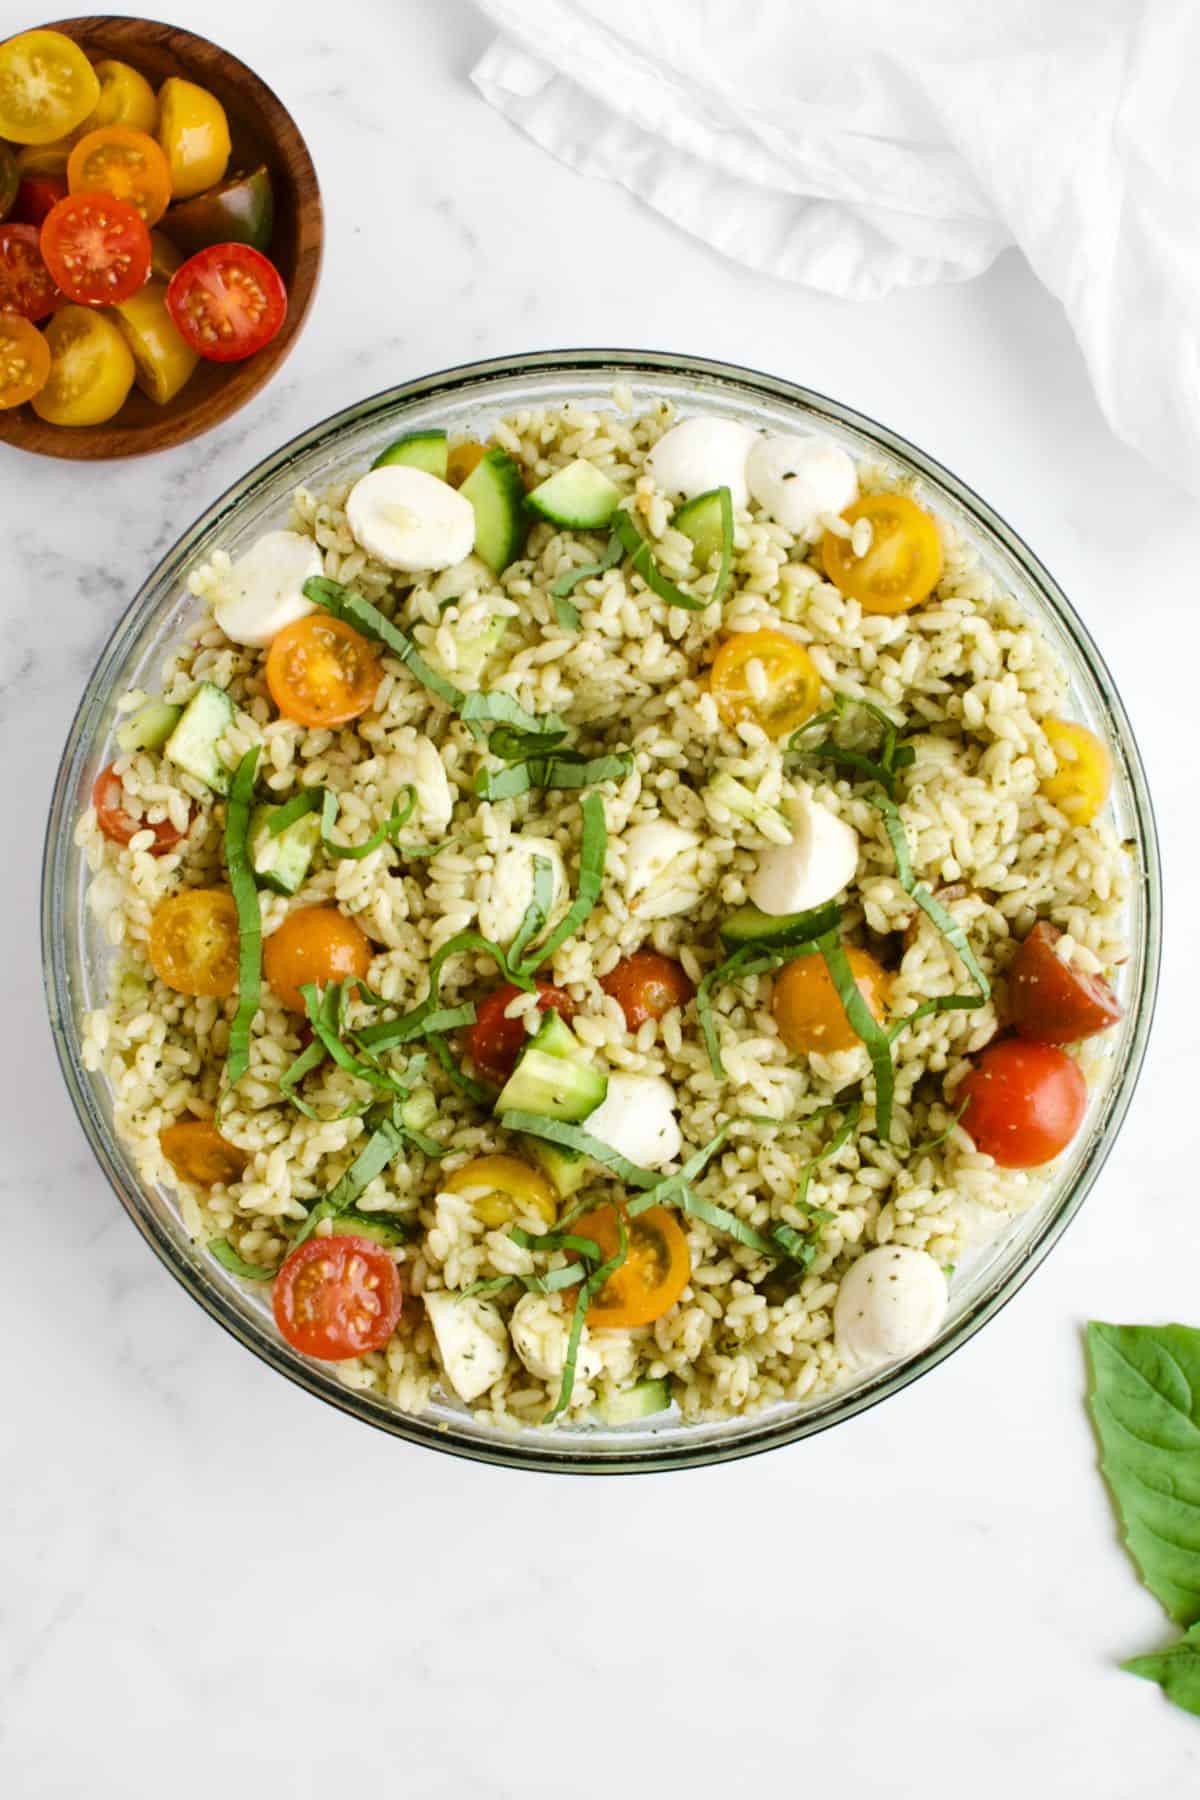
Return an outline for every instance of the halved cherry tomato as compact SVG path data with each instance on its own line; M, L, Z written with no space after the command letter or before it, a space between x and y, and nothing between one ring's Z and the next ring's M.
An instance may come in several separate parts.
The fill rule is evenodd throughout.
M216 244L188 259L171 279L166 302L183 337L206 359L220 362L239 361L254 354L273 339L284 322L287 305L286 289L277 270L267 258L247 244Z
M19 405L35 396L45 384L51 368L51 352L46 338L31 321L15 313L0 313L0 410L8 409Z
M523 1017L506 1018L506 1010L523 990L510 983L506 983L491 992L476 1007L476 1018L467 1035L467 1050L477 1070L488 1079L502 1086L511 1074L528 1037ZM578 1009L568 993L548 982L537 983L537 1008L539 1012L556 1011L564 1023L570 1023Z
M20 175L15 154L9 145L0 142L0 221L9 216L17 196L20 180Z
M158 136L169 166L174 197L181 200L196 195L220 182L226 171L231 149L228 121L222 105L210 91L183 79L172 76L164 82L158 94L159 109Z
M120 123L87 132L73 148L66 166L70 193L106 193L131 204L149 227L153 225L165 214L171 195L170 174L161 148L147 132Z
M1054 950L1062 932L1047 920L1039 920L1024 940L1008 972L1008 1016L1022 1037L1055 1044L1065 1044L1082 1040L1103 1031L1119 1020L1123 1011L1110 985L1102 977L1065 964Z
M52 313L62 297L45 263L40 247L38 231L33 225L9 222L0 226L0 312L13 312L36 322Z
M799 957L785 965L775 980L771 1000L772 1013L784 1043L796 1053L828 1054L853 1048L861 1042L846 1014L823 957L816 953ZM876 1019L882 1021L886 1013L890 984L888 974L870 953L860 947L847 945L846 953L856 985Z
M68 298L82 305L113 305L127 298L142 286L149 276L151 254L148 228L133 205L106 193L71 193L50 211L41 229L40 246L48 271Z
M22 144L41 145L72 132L96 106L100 92L100 83L82 50L68 37L54 30L38 29L22 33L0 44L0 137Z
M273 1312L280 1333L293 1348L313 1358L334 1361L346 1360L383 1347L391 1337L402 1313L403 1293L396 1265L385 1249L360 1236L311 1237L286 1258L273 1284Z
M497 1228L523 1215L534 1214L548 1227L553 1226L557 1216L556 1201L550 1185L542 1175L517 1157L495 1154L476 1158L444 1179L441 1185L443 1190L468 1196L477 1217L490 1228Z
M448 462L446 479L451 486L460 487L487 453L488 446L476 440L467 439L451 445L448 452Z
M370 642L342 620L323 613L312 613L284 628L272 641L266 664L267 684L274 702L284 716L312 729L343 725L369 710L383 674Z
M189 380L199 360L195 352L182 340L165 306L165 283L151 279L135 294L115 308L118 325L134 357L138 387L156 404L165 405Z
M664 1315L679 1299L690 1278L691 1266L687 1239L673 1212L655 1205L626 1223L628 1238L626 1259L592 1298L585 1318L590 1329L629 1328L649 1324ZM619 1250L618 1209L608 1204L583 1215L571 1224L571 1235L592 1239L606 1261Z
M1106 801L1112 782L1112 758L1107 746L1091 731L1076 721L1047 717L1043 729L1057 760L1056 773L1042 780L1041 791L1073 824L1083 826L1092 822Z
M822 680L806 648L784 633L766 627L748 632L739 632L724 641L714 659L711 672L711 690L723 721L732 728L743 722L754 722L773 739L795 732L818 708Z
M1087 1108L1087 1087L1082 1071L1066 1052L1054 1045L1004 1038L987 1047L961 1085L958 1096L966 1102L960 1123L982 1153L989 1155L1002 1167L1023 1168L1040 1166L1060 1154L1078 1130Z
M374 954L368 939L356 922L332 906L311 906L292 911L263 943L263 969L267 982L284 1006L303 1015L307 1009L300 988L310 983L322 987L330 983L365 978Z
M149 847L152 855L164 854L178 845L186 834L180 831L166 818L151 824L126 812L123 783L111 763L97 777L93 787L92 800L100 830L112 841L125 846L140 832L147 829L153 832L155 842Z
M198 1119L182 1119L160 1132L160 1146L166 1159L181 1178L197 1186L229 1185L241 1178L250 1160L248 1154L224 1138L212 1123Z
M94 64L94 71L100 86L99 98L94 109L83 122L82 130L88 132L112 125L126 125L144 132L154 132L158 118L158 102L148 81L135 68L118 60L106 59Z
M858 601L866 613L893 615L906 612L929 596L939 581L944 567L941 540L934 519L905 495L890 492L863 496L840 515L852 527L860 518L870 522L872 533L870 546L862 557L854 555L851 539L827 532L822 544L822 559L827 577L843 594Z
M11 214L12 220L39 229L51 210L67 193L66 177L47 174L22 176Z
M120 331L107 314L95 308L67 305L58 310L45 329L51 356L51 371L45 385L32 401L35 412L48 423L66 426L84 426L102 423L119 411L133 383L136 365Z
M186 995L219 998L230 996L237 987L239 938L236 907L232 895L224 889L187 889L160 902L152 918L147 950L153 971L166 986Z
M674 1008L685 1006L695 993L694 985L678 962L652 951L639 950L619 963L600 983L603 990L618 1000L630 1030L636 1030L648 1019L658 1020Z

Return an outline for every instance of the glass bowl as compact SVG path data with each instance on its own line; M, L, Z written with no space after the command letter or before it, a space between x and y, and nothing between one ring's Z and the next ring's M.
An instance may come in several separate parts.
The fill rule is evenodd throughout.
M1049 573L1002 519L949 472L893 432L817 393L740 367L659 353L597 350L537 353L456 368L399 386L336 414L285 445L234 484L179 540L151 574L113 633L87 686L63 754L48 823L42 897L44 957L50 1018L64 1075L85 1133L123 1206L163 1263L211 1316L272 1367L321 1398L363 1421L414 1443L493 1463L552 1471L619 1473L701 1465L763 1452L847 1420L932 1369L968 1340L1013 1296L1061 1236L1095 1182L1129 1105L1151 1025L1160 949L1160 879L1153 813L1137 747L1111 677L1079 618ZM1114 763L1112 807L1119 836L1130 845L1136 875L1129 910L1130 959L1120 975L1124 1010L1082 1127L1041 1200L953 1278L948 1314L936 1340L918 1356L809 1403L786 1403L743 1417L684 1425L672 1415L631 1427L503 1428L446 1404L410 1417L376 1395L348 1389L330 1367L304 1359L279 1339L263 1292L232 1277L189 1240L170 1192L142 1185L115 1134L106 1082L82 1068L80 1020L84 1011L104 1003L110 954L83 904L87 865L72 836L97 770L110 759L114 699L132 685L155 689L159 666L195 602L186 594L185 574L219 547L236 554L270 524L283 522L294 485L316 486L366 466L400 430L438 425L480 436L499 413L574 399L604 409L617 383L630 386L640 404L664 395L684 410L713 409L756 426L827 431L859 456L873 456L920 480L933 503L973 542L996 576L1040 622L1070 675L1073 710L1111 745Z

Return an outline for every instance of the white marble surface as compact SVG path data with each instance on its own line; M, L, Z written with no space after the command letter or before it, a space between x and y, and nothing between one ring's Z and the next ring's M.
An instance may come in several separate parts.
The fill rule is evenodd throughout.
M1011 255L980 281L855 308L748 276L674 234L619 193L568 175L487 111L464 79L484 32L465 0L271 8L181 1L170 9L258 67L299 115L320 170L329 217L325 277L310 326L281 379L245 413L199 443L142 463L87 469L0 452L0 695L6 828L3 1191L8 1389L0 1421L0 1791L15 1800L54 1795L332 1794L361 1775L423 1797L755 1792L998 1800L1012 1789L1068 1800L1153 1800L1197 1791L1200 1726L1114 1666L1167 1634L1117 1543L1085 1423L1079 1325L1086 1316L1198 1322L1196 936L1186 897L1200 875L1194 817L1200 511L1107 436L1060 314ZM1135 1110L1092 1201L1049 1263L983 1335L927 1381L843 1429L748 1465L618 1484L538 1478L458 1464L370 1433L282 1382L209 1322L151 1257L113 1200L72 1116L44 1023L34 927L41 833L58 751L88 668L141 576L192 517L250 464L321 415L393 381L483 354L593 343L679 348L744 361L817 386L894 424L988 495L1042 553L1092 624L1138 727L1159 809L1172 907L1159 1021ZM1 0L0 36L29 22L12 0Z

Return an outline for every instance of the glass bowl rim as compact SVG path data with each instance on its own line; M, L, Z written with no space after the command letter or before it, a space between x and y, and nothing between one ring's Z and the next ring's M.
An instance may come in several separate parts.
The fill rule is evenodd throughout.
M44 843L41 902L43 972L52 1036L71 1100L90 1147L127 1214L172 1275L212 1318L263 1362L326 1403L397 1438L474 1461L520 1469L573 1474L653 1473L739 1460L815 1435L874 1406L928 1373L969 1341L1020 1290L1076 1217L1108 1157L1135 1091L1153 1019L1161 958L1161 866L1154 810L1136 737L1108 667L1079 616L1040 558L991 506L937 459L869 415L805 386L749 367L682 353L604 348L580 348L522 353L456 365L392 386L330 414L295 436L228 486L159 558L115 624L85 685L57 769ZM74 1020L62 927L66 866L74 849L72 807L78 769L106 709L126 648L152 616L154 592L167 566L183 564L195 544L290 461L399 406L423 403L449 390L537 375L584 373L609 372L614 383L659 375L716 382L754 397L789 403L861 435L910 466L957 502L984 538L993 537L1021 569L1096 683L1117 733L1129 781L1144 885L1145 955L1132 1028L1091 1153L1053 1209L1048 1210L1015 1267L993 1279L950 1333L927 1350L807 1413L747 1415L744 1429L714 1443L628 1442L606 1454L582 1455L576 1446L556 1449L548 1431L545 1446L481 1440L380 1403L374 1395L352 1390L244 1319L205 1281L177 1235L140 1204L137 1183L127 1183L117 1147L99 1110L72 1037Z

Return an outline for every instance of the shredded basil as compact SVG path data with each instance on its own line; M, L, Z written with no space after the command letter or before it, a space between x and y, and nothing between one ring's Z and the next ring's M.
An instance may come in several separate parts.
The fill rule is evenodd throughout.
M562 596L554 596L553 606L556 622L562 630L578 632L582 623L578 608L568 599Z
M806 1197L813 1172L823 1163L833 1158L850 1139L857 1127L861 1114L861 1102L856 1100L846 1107L843 1122L823 1150L804 1164L799 1174L795 1205L807 1212L815 1222L828 1222L833 1217L823 1209L810 1207ZM839 1109L827 1108L818 1114L811 1115L802 1122L806 1127L823 1115ZM817 1220L817 1214L824 1214L824 1220Z
M575 751L563 751L543 756L535 756L499 771L480 771L475 777L475 791L479 797L492 801L515 798L533 789L548 790L591 787L605 781L623 779L633 767L634 759L631 752L620 752L589 759Z
M463 692L428 664L420 654L411 638L366 599L343 585L326 577L311 577L304 584L303 591L306 597L332 614L348 622L367 636L380 642L405 665L416 680L455 711L461 708L466 697Z
M712 991L719 985L769 972L800 957L814 953L818 947L819 938L789 946L782 946L775 951L756 944L746 944L703 977L697 989L696 1002L697 1015L713 1074L723 1081L725 1073L712 1005Z
M406 1097L410 1090L392 1074L381 1067L374 1057L355 1056L342 1040L339 1026L333 1026L324 1010L322 991L313 984L304 984L299 990L305 1001L308 1020L313 1032L315 1041L319 1041L328 1056L346 1073L384 1092Z
M325 791L319 787L303 789L273 812L266 826L267 834L272 837L280 835L301 818L312 812L321 810Z
M509 961L519 965L529 944L543 931L548 921L554 898L554 868L548 858L535 854L533 861L532 897L507 953Z
M488 739L488 751L504 762L520 762L547 755L563 743L568 735L567 727L562 726L533 731L502 723L494 729Z
M523 731L539 734L549 731L566 730L561 719L552 713L541 717L530 713L508 694L496 691L472 691L464 696L459 711L464 722L474 726L490 723L511 726Z
M416 805L416 789L410 784L406 784L401 791L407 795L406 803L401 810L399 793L394 796L390 816L366 841L358 845L345 845L336 843L331 835L340 809L337 794L327 790L324 794L321 809L321 840L326 852L331 858L361 860L380 848L385 843L394 841L399 832L411 817Z
M686 592L661 572L655 560L651 546L628 511L620 511L616 516L614 530L631 560L633 567L648 588L667 603L698 612L706 610L721 597L719 590L706 599Z
M889 1142L894 1094L894 1071L889 1033L877 1020L857 984L845 949L836 931L830 931L817 940L817 947L823 957L849 1024L866 1046L875 1077L877 1130L881 1142Z
M313 1207L293 1241L293 1249L308 1239L322 1220L335 1217L352 1206L371 1181L381 1174L404 1146L408 1134L399 1119L398 1107L394 1107L377 1125L353 1162L326 1196Z
M559 576L551 586L551 594L556 601L563 600L572 593L577 585L586 579L605 573L620 562L625 554L624 545L618 532L614 530L604 551L598 561L582 565ZM578 623L578 615L576 611L576 627Z
M509 1111L501 1115L499 1123L505 1129L538 1137L585 1155L609 1168L628 1186L644 1189L657 1185L660 1178L651 1171L634 1164L613 1148L587 1133L578 1125L522 1111Z
M225 1237L209 1240L206 1248L216 1261L231 1273L244 1279L262 1282L273 1280L279 1268L268 1268L248 1262L236 1251Z
M510 979L527 989L531 988L533 971L552 959L558 948L577 932L587 920L601 893L607 848L607 832L603 802L599 795L590 791L581 800L582 826L579 881L576 898L563 918L525 964L509 968Z
M261 911L248 848L249 828L259 747L255 745L242 756L232 781L227 806L225 833L225 856L238 922L238 1005L229 1033L225 1072L226 1091L232 1089L249 1068L251 1029L260 1001L262 956Z
M628 1236L625 1220L618 1208L616 1212L619 1241L617 1250L611 1258L594 1270L580 1286L572 1318L566 1349L560 1390L555 1404L544 1422L550 1424L568 1408L573 1390L578 1354L588 1306L592 1298L624 1263L628 1249Z

